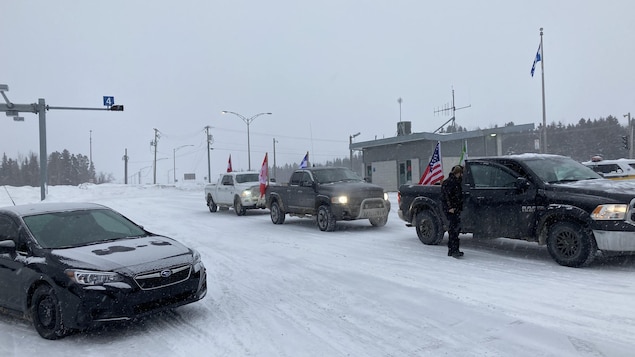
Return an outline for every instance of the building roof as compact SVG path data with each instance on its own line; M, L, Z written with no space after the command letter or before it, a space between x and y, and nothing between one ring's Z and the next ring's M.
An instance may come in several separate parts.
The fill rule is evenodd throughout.
M483 129L472 131L467 131L451 133L427 133L429 132L414 133L387 138L373 140L369 141L357 142L350 145L350 150L360 150L367 148L398 144L415 141L438 141L442 142L469 139L494 134L506 134L517 133L534 130L536 126L532 123L530 124L525 124Z

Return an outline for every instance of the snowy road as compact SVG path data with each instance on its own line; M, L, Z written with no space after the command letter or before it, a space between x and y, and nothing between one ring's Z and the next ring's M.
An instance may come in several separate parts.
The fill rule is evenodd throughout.
M312 220L288 217L284 225L272 225L267 210L249 211L245 217L237 217L231 210L210 213L205 206L201 187L170 188L104 185L80 189L76 187L50 187L48 201L92 201L110 206L154 232L171 236L199 250L208 271L209 294L202 301L136 322L110 326L52 341L42 340L28 322L0 314L0 356L48 355L55 356L457 356L630 356L635 345L635 257L607 258L582 269L565 268L552 261L545 248L535 244L502 239L482 240L462 239L463 260L448 258L446 246L424 246L418 241L414 228L405 227L396 215L396 194L391 193L392 211L386 227L374 228L367 221L339 222L335 233L320 232ZM8 187L16 203L38 202L39 189ZM12 204L5 195L0 194L0 206Z

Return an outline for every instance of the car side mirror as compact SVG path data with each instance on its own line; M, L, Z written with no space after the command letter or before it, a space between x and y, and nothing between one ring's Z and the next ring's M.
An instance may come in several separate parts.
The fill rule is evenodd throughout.
M0 253L6 253L10 252L15 251L16 246L14 241L12 240L1 240L0 243Z
M530 183L527 178L523 177L518 177L516 180L515 185L516 189L521 192L526 190L530 187Z

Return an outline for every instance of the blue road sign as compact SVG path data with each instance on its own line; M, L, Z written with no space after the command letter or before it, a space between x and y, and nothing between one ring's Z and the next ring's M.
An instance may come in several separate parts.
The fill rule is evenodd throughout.
M114 105L114 97L112 96L103 96L103 105L106 106L110 107L110 106Z

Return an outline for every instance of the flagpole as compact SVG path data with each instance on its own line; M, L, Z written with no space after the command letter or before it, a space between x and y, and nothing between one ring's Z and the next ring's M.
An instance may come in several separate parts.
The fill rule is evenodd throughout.
M541 66L542 88L542 109L543 123L542 144L541 149L542 153L547 153L547 135L546 118L545 95L544 69L544 61L543 32L543 28L540 28L540 58Z

